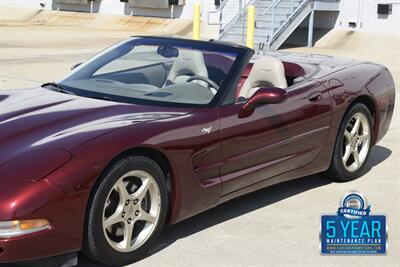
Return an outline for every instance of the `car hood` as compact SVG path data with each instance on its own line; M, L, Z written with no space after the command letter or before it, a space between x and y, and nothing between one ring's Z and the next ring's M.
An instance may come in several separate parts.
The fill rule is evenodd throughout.
M135 105L92 99L55 92L42 88L21 90L0 91L0 166L5 163L25 153L35 150L49 151L51 149L60 149L68 151L96 137L125 126L140 123L180 116L190 113L194 109L188 109Z

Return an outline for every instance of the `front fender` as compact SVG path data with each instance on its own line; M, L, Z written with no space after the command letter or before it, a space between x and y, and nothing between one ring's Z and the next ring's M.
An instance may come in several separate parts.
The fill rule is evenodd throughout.
M34 183L2 179L0 190L0 221L24 220L37 219L47 219L50 223L50 228L42 231L17 237L4 239L0 239L0 262L10 262L23 261L52 256L67 252L78 251L81 247L82 232L79 230L83 227L78 225L82 223L74 217L74 207L77 203L71 200L71 198L47 179L43 179Z

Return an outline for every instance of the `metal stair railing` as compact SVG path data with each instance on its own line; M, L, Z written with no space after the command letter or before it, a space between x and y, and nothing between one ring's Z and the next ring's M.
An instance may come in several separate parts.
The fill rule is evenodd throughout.
M291 1L291 7L292 11L290 14L284 21L277 29L275 32L275 12L277 5L281 3L283 1L281 0L277 0L270 4L271 5L265 9L262 15L267 15L271 10L271 26L269 27L262 27L258 26L256 21L256 28L261 29L270 29L270 31L267 35L266 38L267 40L268 50L270 50L271 43L276 39L276 37L292 19L302 8L312 0L305 0L301 1L297 7L298 8L294 8L294 0ZM261 48L261 43L259 45ZM263 43L262 47L264 47Z
M208 25L215 25L219 26L219 36L221 37L230 26L235 23L237 19L245 14L246 7L254 2L256 0L224 0L216 10L210 11L208 12L207 17L207 21ZM238 9L236 13L230 18L228 18L228 21L224 23L224 10L227 8L229 3L233 2L234 1L238 1ZM211 22L211 15L213 14L219 14L218 21L219 22Z
M272 27L271 42L275 39L275 38L284 28L292 19L295 16L299 13L299 11L303 9L311 0L302 0L295 10L292 11L292 12L286 20L280 25L276 31L275 32L274 27ZM280 1L282 0L278 0Z
M267 15L267 14L269 11L270 10L275 8L277 4L281 2L281 0L276 0L278 1L273 1L270 6L266 8L262 14L263 15ZM293 13L294 10L294 0L291 0L291 7Z

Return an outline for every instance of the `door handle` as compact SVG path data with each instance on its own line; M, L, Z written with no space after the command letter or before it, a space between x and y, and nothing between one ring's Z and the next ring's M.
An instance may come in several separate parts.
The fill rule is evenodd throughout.
M314 94L309 97L309 101L314 102L318 101L322 99L322 94L320 93L316 93Z

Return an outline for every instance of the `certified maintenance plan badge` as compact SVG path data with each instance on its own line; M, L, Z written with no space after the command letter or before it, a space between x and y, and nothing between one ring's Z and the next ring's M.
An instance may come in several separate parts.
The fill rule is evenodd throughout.
M320 234L321 248L321 253L324 254L385 254L386 250L387 235L386 218L384 215L371 215L370 210L371 206L369 206L365 197L358 192L354 191L345 194L340 203L337 214L333 215L323 215L321 218L321 230Z

